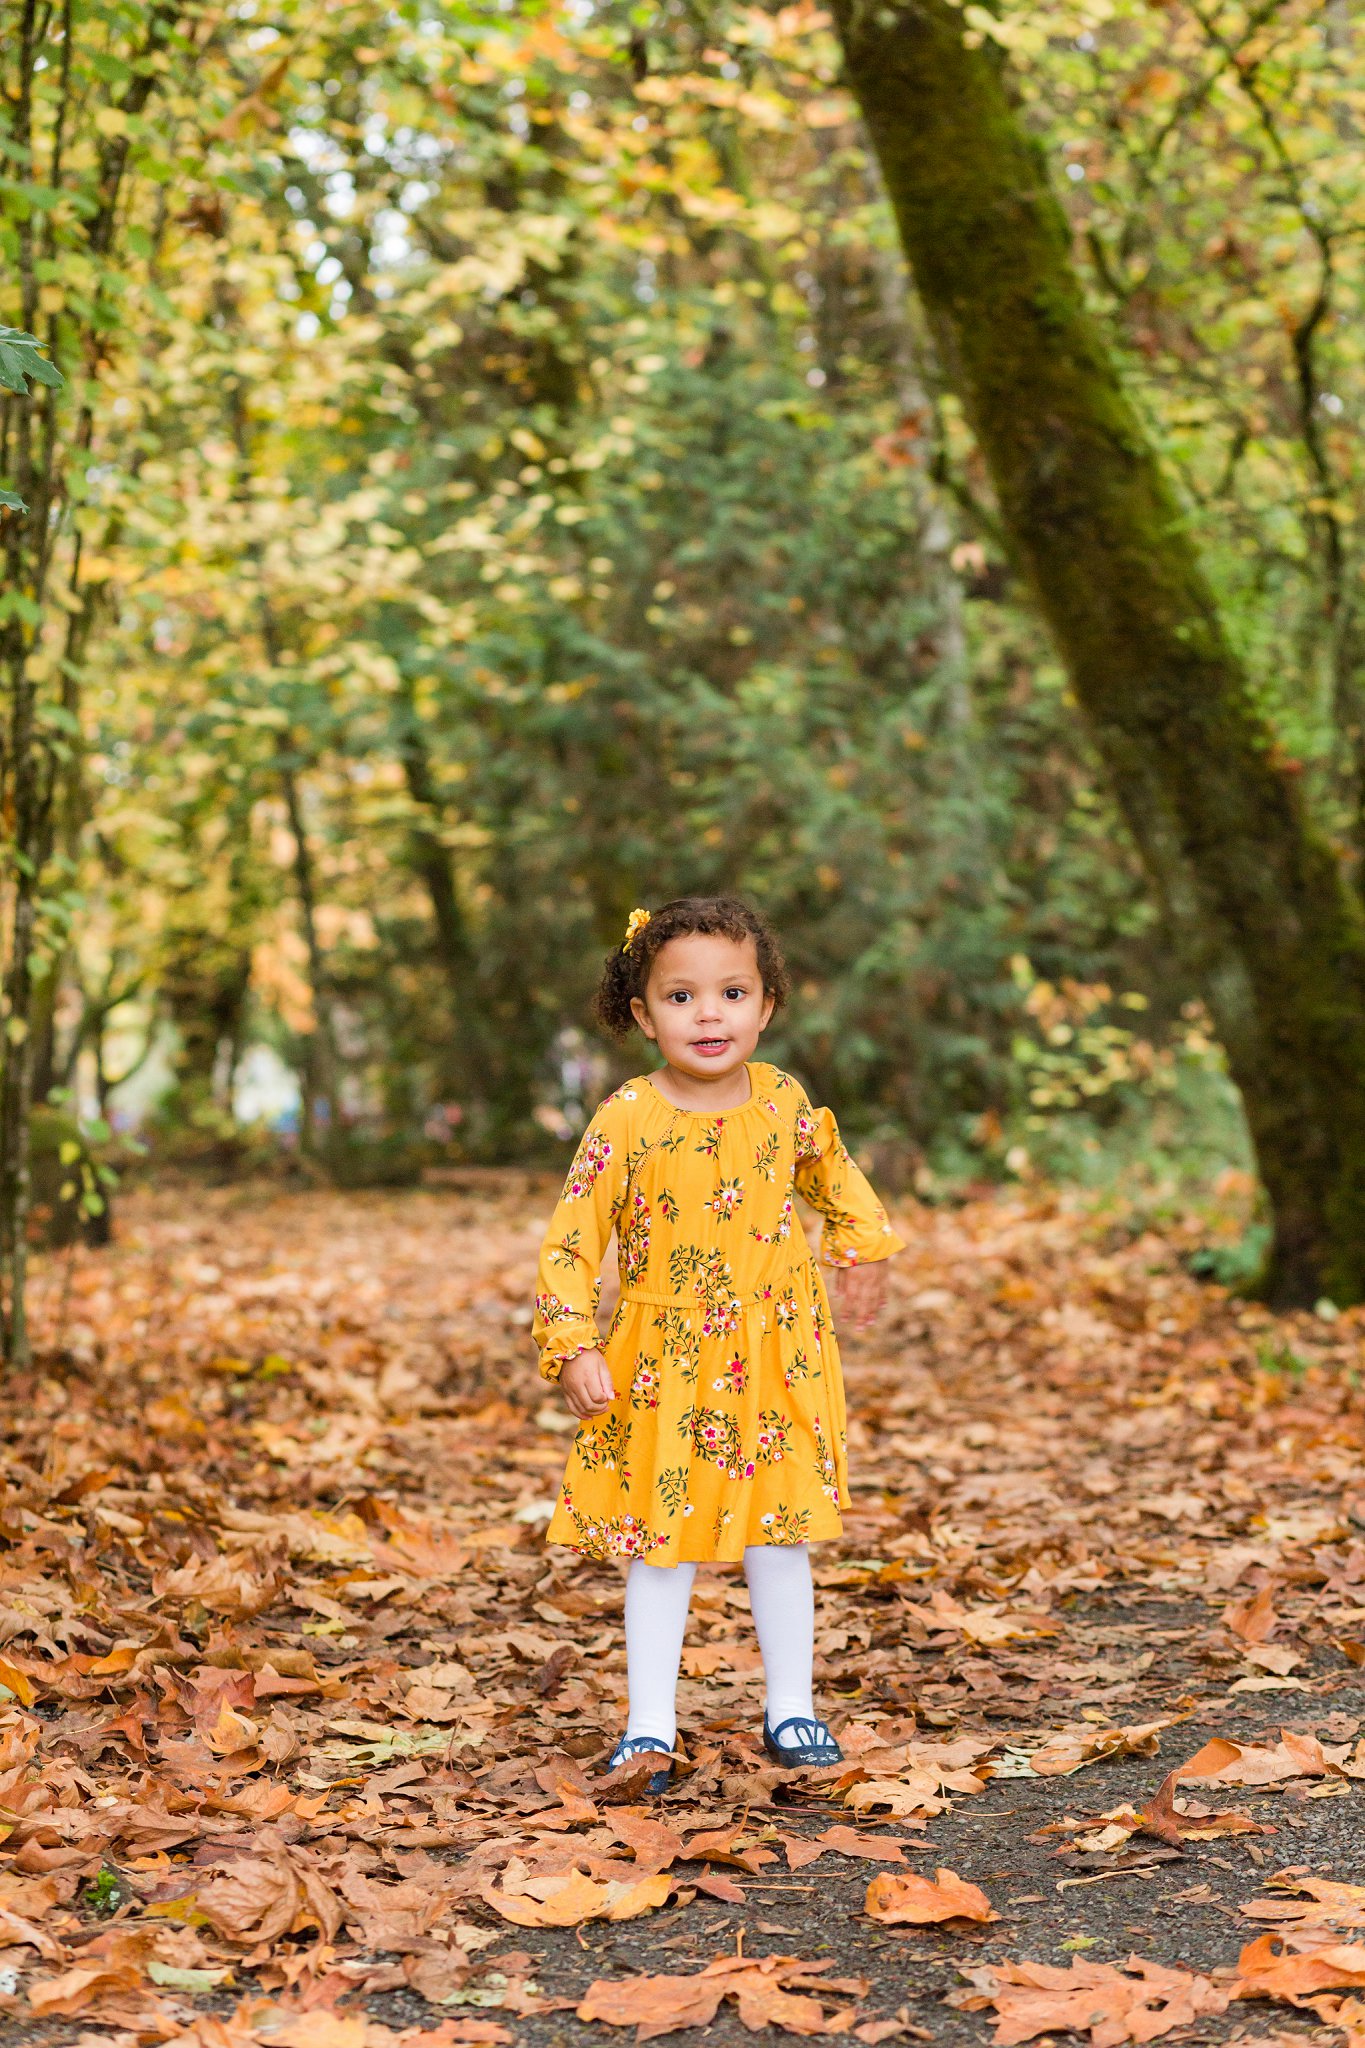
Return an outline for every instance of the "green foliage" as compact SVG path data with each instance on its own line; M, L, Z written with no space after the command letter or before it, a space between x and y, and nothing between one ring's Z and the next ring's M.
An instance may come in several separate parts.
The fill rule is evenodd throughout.
M34 383L55 389L60 389L64 381L60 373L39 353L43 345L34 335L0 324L0 388L22 396L29 396L29 386ZM16 504L13 509L24 509Z
M887 216L819 13L720 6L640 24L625 9L431 4L418 18L344 2L319 16L288 0L270 16L224 20L206 41L137 4L107 36L77 9L82 144L59 202L44 170L0 198L0 239L11 256L26 218L49 237L42 283L71 431L56 564L83 610L47 600L32 652L80 772L68 910L41 933L59 987L52 1068L105 1102L128 1069L170 1063L169 1114L216 1156L230 1142L230 1075L252 1043L280 1052L320 1104L312 1141L340 1173L411 1173L428 1153L433 1104L455 1148L497 1158L551 1149L616 1056L565 1045L629 907L689 888L744 887L762 898L788 942L798 993L770 1046L837 1102L859 1139L953 1176L1005 1171L1008 1152L1085 1161L1195 1117L1243 1157L1224 1082L1189 1071L1185 1003L1076 712L1003 561L979 459L902 291ZM1326 558L1278 294L1305 307L1313 238L1252 136L1260 117L1212 41L1248 25L1124 3L1099 20L1011 7L997 32L1022 35L1031 118L1058 160L1087 170L1068 186L1101 307L1184 485L1241 642L1338 823L1347 783L1330 734L1322 614ZM1342 64L1303 4L1267 61L1296 141L1321 156L1320 109ZM1078 1057L1041 1034L1011 963L1022 957L1040 982L1141 993L1147 1012L1104 1011ZM1355 449L1356 344L1333 314L1314 333L1330 450ZM119 240L91 249L87 228L110 152L127 146ZM1204 252L1235 211L1237 255Z
M82 1900L88 1911L100 1918L111 1917L117 1913L130 1896L127 1885L119 1872L105 1865L93 1878L87 1879L82 1892Z

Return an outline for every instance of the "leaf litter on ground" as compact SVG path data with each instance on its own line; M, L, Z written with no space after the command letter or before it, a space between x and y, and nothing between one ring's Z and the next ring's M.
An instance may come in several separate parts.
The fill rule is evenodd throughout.
M1351 1380L1365 1361L1362 1316L1276 1318L1190 1280L1183 1226L1115 1233L1043 1193L910 1212L884 1331L848 1354L856 1493L842 1542L819 1552L819 1671L847 1756L837 1773L785 1774L762 1755L748 1602L737 1574L703 1571L696 1587L677 1791L663 1809L644 1800L645 1767L600 1778L625 1698L617 1572L544 1550L539 1538L566 1448L566 1418L533 1372L525 1303L550 1181L509 1173L445 1194L353 1196L254 1189L138 1191L125 1202L115 1246L40 1260L33 1298L38 1365L0 1388L7 1486L0 1511L0 1930L23 2010L188 2048L369 2048L506 2041L517 2018L555 2010L519 1937L624 1916L682 1918L782 1874L874 1863L876 1896L904 1904L945 1883L905 1868L951 1813L1001 1779L1057 1777L1166 1753L1178 1724L1197 1713L1210 1736L1149 1800L1084 1818L1073 1833L1151 1835L1172 1851L1270 1823L1203 1807L1203 1794L1350 1794L1364 1771L1357 1727L1249 1739L1216 1725L1243 1685L1288 1685L1287 1669L1348 1670L1365 1658L1362 1423ZM870 2041L919 2032L906 2015L863 2017L855 1985L789 1956L715 1970L720 2000ZM1061 1973L1124 2038L1205 1995L1126 1963ZM1150 1589L1207 1619L1179 1641L1187 1698L1151 1694L1150 1666L1178 1642L1161 1619L1130 1628L1092 1622L1088 1602ZM1271 1965L1354 1948L1352 1928L1308 1912L1271 1922L1245 1983L1300 1983ZM429 2028L387 2028L366 2006L394 1990L428 2002ZM1002 1992L1062 1994L1066 1986L998 1977ZM1289 1349L1304 1366L1291 1381L1261 1362ZM1338 1998L1351 1983L1283 1998Z

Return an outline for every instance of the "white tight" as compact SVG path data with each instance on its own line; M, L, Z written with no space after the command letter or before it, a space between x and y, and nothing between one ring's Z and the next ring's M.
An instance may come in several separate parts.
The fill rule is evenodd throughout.
M812 1681L814 1604L808 1547L804 1545L746 1547L744 1566L765 1677L767 1721L773 1730L791 1716L813 1717ZM625 1623L629 1693L628 1736L653 1736L671 1747L676 1739L676 1686L695 1565L655 1566L636 1558L628 1571L625 1598Z

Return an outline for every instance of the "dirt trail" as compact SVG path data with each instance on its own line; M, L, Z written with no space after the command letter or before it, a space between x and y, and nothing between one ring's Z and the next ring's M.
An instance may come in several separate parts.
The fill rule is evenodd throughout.
M886 1326L847 1351L854 1502L843 1542L820 1552L820 1688L850 1759L831 1779L787 1780L760 1758L758 1665L738 1571L700 1573L680 1709L693 1769L658 1813L594 1776L623 1704L619 1571L546 1551L539 1540L567 1445L566 1416L532 1368L526 1299L551 1184L512 1174L420 1196L284 1195L265 1189L139 1197L113 1250L52 1265L38 1287L43 1369L0 1393L7 1448L0 1637L2 1803L15 1824L0 1848L0 1908L34 1930L0 1955L0 2024L39 2038L186 2039L198 2048L381 2048L394 2037L444 2044L617 2038L584 1995L733 1958L793 1957L824 1971L752 1972L710 2023L710 2039L750 2038L746 2025L954 2042L990 2039L991 2001L1019 1996L989 1965L1169 1965L1166 2022L1194 1984L1190 2039L1354 2026L1348 1964L1307 2006L1247 2001L1257 1967L1237 1959L1270 1922L1240 1910L1259 1897L1291 1921L1305 1903L1275 1872L1349 1880L1359 1872L1358 1737L1365 1715L1359 1317L1273 1319L1187 1277L1188 1233L1143 1234L1038 1201L909 1214ZM868 1916L868 1881L943 1867L980 1887L998 1919L903 1926ZM1098 2048L1165 2029L1114 1970L1031 2016L1055 2035L1087 2012ZM1313 1951L1353 1949L1365 1985L1361 1903L1336 1899ZM1180 1797L1137 1825L1168 1771L1219 1738Z

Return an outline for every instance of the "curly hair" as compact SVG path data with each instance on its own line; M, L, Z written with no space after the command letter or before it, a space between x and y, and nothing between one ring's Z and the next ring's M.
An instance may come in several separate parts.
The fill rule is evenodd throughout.
M691 934L723 936L740 943L752 939L765 991L779 1008L790 994L790 983L779 942L763 916L738 898L724 896L679 898L655 910L626 947L617 947L607 956L593 1004L594 1016L615 1039L622 1042L636 1023L631 1008L632 998L643 997L655 959L662 947L672 939Z

